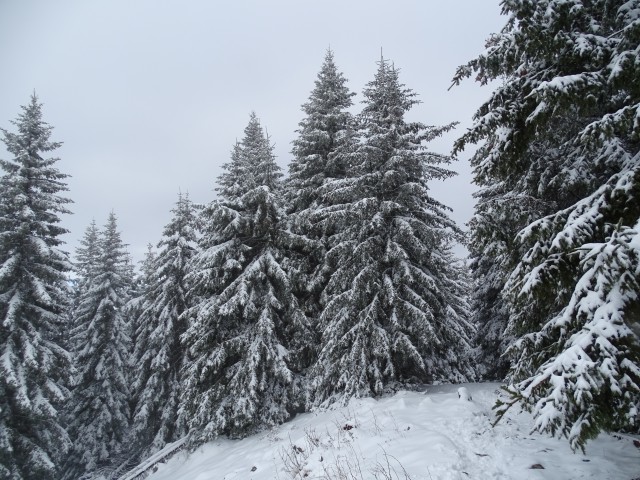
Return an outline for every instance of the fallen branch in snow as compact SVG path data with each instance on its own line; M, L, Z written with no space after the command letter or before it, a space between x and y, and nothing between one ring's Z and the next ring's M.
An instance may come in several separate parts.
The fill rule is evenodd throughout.
M188 439L188 435L173 443L167 445L161 450L145 460L137 466L135 468L119 478L118 480L136 480L142 478L150 473L149 470L160 463L162 463L170 458L183 449Z

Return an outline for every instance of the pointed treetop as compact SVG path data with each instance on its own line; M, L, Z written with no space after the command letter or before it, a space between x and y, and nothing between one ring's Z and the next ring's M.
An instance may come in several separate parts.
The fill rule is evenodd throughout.
M366 105L363 111L363 115L376 115L380 120L387 121L396 121L402 118L405 112L415 105L421 102L416 99L417 94L399 81L399 70L387 59L382 58L378 64L378 69L373 80L366 85L363 93L364 97L363 101Z
M9 122L18 128L18 134L9 133L5 128L0 128L5 137L4 142L8 151L18 157L22 155L25 149L31 152L36 151L48 152L60 147L63 142L50 142L49 140L53 127L51 126L42 119L42 104L39 102L34 90L31 96L28 104L21 106L22 113L19 114L15 120Z
M248 124L244 129L245 137L234 145L231 155L231 161L223 166L224 171L218 178L218 185L216 189L224 200L232 200L238 198L257 187L265 186L271 189L276 188L279 184L281 175L280 168L276 163L273 149L268 136L261 125L256 113L252 111Z
M347 81L336 65L334 59L333 51L329 48L325 55L323 63L315 81L315 86L309 97L308 102L302 105L303 111L308 115L312 115L317 113L324 114L334 114L349 107L354 103L350 100L356 93L350 92L346 84Z

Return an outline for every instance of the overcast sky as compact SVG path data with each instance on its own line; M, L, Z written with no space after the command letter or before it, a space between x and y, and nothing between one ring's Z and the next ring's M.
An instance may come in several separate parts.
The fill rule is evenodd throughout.
M459 129L429 146L431 150L448 154L455 139L470 125L473 113L492 91L471 81L447 91L456 68L482 52L486 38L503 27L498 0L459 0L455 2L428 0L204 1L124 0L66 1L0 0L0 127L9 128L34 89L44 106L44 119L54 127L53 140L65 142L57 152L59 169L72 176L68 182L74 215L64 218L64 225L72 231L66 238L68 251L72 253L93 217L102 226L111 210L116 213L122 235L136 261L141 259L148 243L157 244L179 191L188 192L194 202L207 203L214 198L213 187L236 139L241 138L251 111L255 111L275 144L279 163L286 172L296 128L303 115L300 105L307 101L328 46L334 51L335 61L357 94L354 112L359 112L362 87L373 78L381 52L401 70L400 80L420 95L423 103L412 110L409 118L436 126L459 120ZM459 177L432 186L434 196L454 209L452 217L463 226L473 213L471 177L467 161L470 151L450 167L459 172ZM0 157L7 158L4 145L0 145Z

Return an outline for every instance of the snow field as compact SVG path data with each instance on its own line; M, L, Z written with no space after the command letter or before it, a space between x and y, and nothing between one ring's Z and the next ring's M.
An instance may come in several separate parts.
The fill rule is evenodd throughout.
M529 433L532 422L531 415L512 409L494 429L491 425L494 416L491 410L499 392L499 384L466 384L466 389L472 400L459 397L457 385L427 387L426 392L402 392L379 399L352 399L348 406L299 415L290 422L242 440L221 439L204 445L191 454L184 452L158 467L148 480L238 480L345 479L450 480L471 479L558 480L567 479L630 480L640 476L640 452L629 437L619 437L604 434L587 445L586 455L572 452L566 440Z

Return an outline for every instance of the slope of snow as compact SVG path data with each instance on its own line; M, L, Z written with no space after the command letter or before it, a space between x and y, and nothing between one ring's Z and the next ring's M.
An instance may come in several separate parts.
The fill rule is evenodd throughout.
M380 399L354 399L345 407L299 415L291 422L242 440L220 439L202 446L190 454L182 452L158 467L148 480L214 480L367 479L430 480L486 479L548 480L567 479L630 480L640 477L640 451L629 436L603 435L588 444L586 455L571 452L566 440L529 433L532 422L531 416L513 408L495 428L490 425L494 417L491 408L498 395L499 384L467 384L463 387L454 385L430 386L423 392L402 392Z

